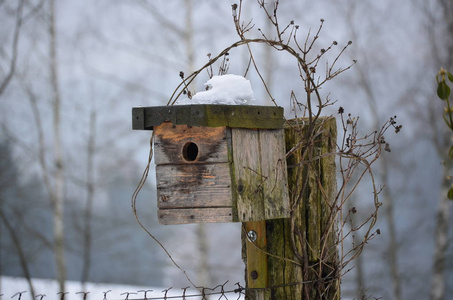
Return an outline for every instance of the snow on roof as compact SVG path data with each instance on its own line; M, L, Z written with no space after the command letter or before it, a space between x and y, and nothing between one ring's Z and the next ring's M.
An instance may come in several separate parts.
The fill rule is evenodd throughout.
M209 88L208 90L196 93L191 99L187 98L178 100L175 104L177 105L198 104L220 104L235 105L246 104L250 101L255 100L251 86L250 81L241 76L232 74L225 74L227 75L214 76L204 84Z

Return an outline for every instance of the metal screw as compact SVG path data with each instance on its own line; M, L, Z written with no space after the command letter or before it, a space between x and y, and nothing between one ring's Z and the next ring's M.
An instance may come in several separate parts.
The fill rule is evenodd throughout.
M258 278L258 272L256 271L252 271L251 274L250 273L252 279L255 280Z
M252 243L256 241L257 237L257 233L255 231L251 230L247 233L248 240L249 239Z

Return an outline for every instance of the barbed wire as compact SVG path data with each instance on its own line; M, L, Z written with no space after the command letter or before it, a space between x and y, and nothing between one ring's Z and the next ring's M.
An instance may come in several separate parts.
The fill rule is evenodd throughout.
M223 284L218 285L212 288L203 287L199 287L199 292L188 293L189 287L182 288L182 295L169 295L170 291L174 291L172 287L162 290L163 296L148 296L148 293L155 291L153 290L139 290L135 292L122 292L120 295L125 297L117 299L112 298L108 298L108 294L113 290L108 290L103 293L103 300L157 300L190 299L197 298L202 300L207 299L212 299L212 296L218 296L217 300L224 299L234 299L230 296L234 294L235 299L241 299L241 296L245 295L244 291L247 289L238 282L234 285L238 286L234 289L226 289L225 286L228 282L228 281ZM72 294L81 295L79 300L86 300L90 291L80 291ZM22 291L14 294L9 298L16 300L21 300L22 296L28 291ZM65 300L65 297L72 293L66 292L55 293L57 294L60 300ZM36 294L34 299L41 300L45 300L46 294ZM138 295L139 293L143 293L143 297L131 297L131 295ZM6 299L7 295L0 294L0 300ZM230 298L226 297L229 295Z
M322 278L324 279L319 279L275 285L269 287L259 288L248 288L244 287L238 282L235 284L238 288L225 290L225 285L229 282L227 281L223 284L218 285L213 288L199 287L200 292L191 294L187 294L187 292L190 287L181 288L183 294L179 295L167 295L174 287L170 287L161 291L162 296L154 296L148 297L147 294L155 290L139 290L135 292L124 292L119 295L125 295L124 298L110 299L106 296L113 290L110 290L103 292L103 300L159 300L186 299L198 297L202 299L213 299L206 297L215 296L219 296L218 300L223 299L230 299L226 296L234 293L238 300L244 295L247 290L270 290L306 284L311 284L321 280L327 282L336 279L334 278ZM22 291L14 294L11 298L18 297L14 300L21 300L22 294L27 293L27 291ZM89 291L83 291L74 293L82 295L82 300L86 300L89 293ZM65 296L71 293L67 292L63 293L59 291L59 300L65 300ZM38 294L34 297L40 300L45 300L46 294ZM143 297L130 298L130 295L136 295L139 293L144 293ZM5 295L0 294L0 300Z
M194 294L187 294L187 292L190 287L181 288L183 294L179 295L169 295L169 291L174 291L172 287L162 290L163 296L154 296L148 297L147 293L155 291L153 290L139 290L135 292L124 292L119 295L124 295L124 298L108 298L107 295L113 290L108 290L103 293L103 300L168 300L179 299L183 300L188 299L199 298L202 300L212 299L212 296L218 296L218 300L224 299L228 300L233 299L231 295L234 295L235 299L240 300L247 290L270 290L306 284L311 284L319 281L328 282L336 279L334 278L322 278L324 279L319 279L275 285L269 287L259 288L247 288L242 286L239 282L235 283L237 287L233 289L229 289L225 290L225 287L228 282L227 280L224 284L220 284L212 288L202 287L196 287L200 290L197 294L194 290ZM87 300L87 296L91 292L87 291L80 291L73 294L82 295L80 300ZM22 291L14 294L11 298L17 298L14 300L20 300L23 294L27 293L27 291ZM64 293L60 292L56 294L59 296L59 300L65 300L65 296L71 293L66 292ZM45 300L46 294L38 294L34 296L38 300ZM130 298L130 295L138 295L139 293L143 293L143 297ZM4 294L0 294L0 300L3 299ZM230 298L227 297L228 294Z

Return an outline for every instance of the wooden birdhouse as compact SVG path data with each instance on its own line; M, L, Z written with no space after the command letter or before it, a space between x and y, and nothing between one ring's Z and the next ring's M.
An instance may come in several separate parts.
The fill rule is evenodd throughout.
M283 108L279 107L235 105L178 105L174 106L144 107L133 108L133 130L154 130L154 159L156 166L156 179L159 223L164 224L175 224L213 222L246 222L289 217L289 200L287 188L287 171L285 154Z

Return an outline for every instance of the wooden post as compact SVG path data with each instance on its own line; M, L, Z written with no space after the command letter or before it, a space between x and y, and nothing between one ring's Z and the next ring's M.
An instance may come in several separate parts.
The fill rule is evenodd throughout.
M291 218L287 219L266 220L264 236L267 244L258 251L267 254L267 289L255 289L249 280L246 287L253 288L247 290L246 299L330 299L340 299L340 288L338 276L338 253L335 241L335 234L336 224L331 215L331 206L336 193L335 155L323 155L335 151L336 135L336 119L331 118L321 118L317 121L314 129L317 134L314 143L314 147L308 148L304 137L309 129L306 125L307 120L297 119L288 121L285 131L286 149L291 154L287 157L288 173L288 185L290 197ZM243 256L245 261L251 260L249 248L250 239L247 238L247 223L243 225ZM250 270L246 270L246 280L250 277ZM311 149L302 157L303 149ZM305 163L310 160L310 164Z

